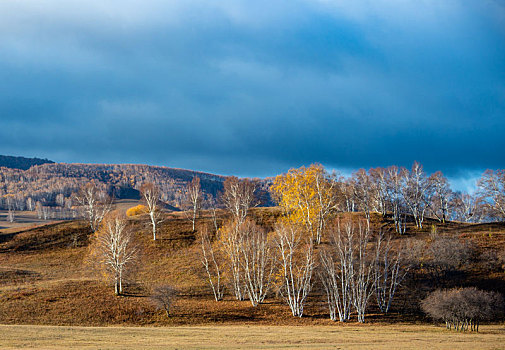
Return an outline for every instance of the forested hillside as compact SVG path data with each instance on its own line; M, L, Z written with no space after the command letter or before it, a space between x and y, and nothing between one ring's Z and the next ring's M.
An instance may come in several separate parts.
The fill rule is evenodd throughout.
M29 158L18 156L10 156L0 155L0 167L3 167L15 169L26 170L35 165L43 165L41 164L55 163L52 161L47 159L33 158Z
M0 209L33 210L38 201L44 206L64 206L66 200L68 207L72 206L72 197L84 184L93 181L105 188L108 193L116 198L139 198L138 190L143 183L154 183L161 189L162 195L161 200L175 207L181 207L184 199L185 187L195 176L199 176L203 192L208 197L213 197L221 190L225 177L201 172L163 167L159 167L144 165L109 165L52 163L34 166L27 170L0 168Z

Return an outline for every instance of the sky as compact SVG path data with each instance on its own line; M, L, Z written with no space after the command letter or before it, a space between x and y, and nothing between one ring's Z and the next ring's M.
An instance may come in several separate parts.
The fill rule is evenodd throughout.
M344 172L394 164L409 167L415 159L429 172L440 170L460 184L488 169L505 168L505 2L488 0L356 1L324 0L223 0L71 1L1 0L0 9L0 154L44 157L60 162L117 163L139 163L191 169L227 175L262 177L276 175L291 168L316 162Z

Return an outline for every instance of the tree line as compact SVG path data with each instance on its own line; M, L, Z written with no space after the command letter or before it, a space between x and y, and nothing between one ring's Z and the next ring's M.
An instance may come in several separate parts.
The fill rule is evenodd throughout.
M304 197L319 196L320 205L328 205L315 214L325 216L324 211L335 210L346 212L363 212L368 220L371 212L380 212L383 216L391 215L394 220L397 232L404 230L407 215L413 217L417 226L421 228L427 215L442 222L453 220L465 222L479 222L500 221L505 218L505 170L487 170L477 182L477 192L465 193L452 190L446 177L440 171L427 175L417 161L410 169L394 166L384 168L360 169L347 178L334 173L330 174L321 165L314 165L307 168L293 169L283 175L284 183L295 182L293 198L298 201L295 215L304 216L309 229L317 236L323 224L323 217L315 218L311 208L300 204ZM198 199L203 207L223 206L218 197L223 190L225 177L176 169L134 165L43 164L24 171L16 169L0 168L0 208L12 212L22 210L36 211L40 219L70 219L81 215L75 197L81 188L91 181L106 191L109 196L120 198L131 195L138 197L141 187L148 183L154 184L159 192L161 201L174 207L186 210L191 200L188 184L196 178L200 181L201 195ZM264 205L272 205L284 185L277 179L254 180L256 188L256 198ZM310 185L303 181L314 181Z

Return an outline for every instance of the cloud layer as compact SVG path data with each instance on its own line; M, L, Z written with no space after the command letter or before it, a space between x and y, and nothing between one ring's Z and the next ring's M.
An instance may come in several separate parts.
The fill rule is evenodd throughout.
M504 168L505 151L505 7L498 1L425 1L421 2L387 1L211 1L189 0L159 1L45 1L0 1L0 119L0 153L40 156L68 162L146 163L249 176L267 176L284 171L291 167L318 161L332 168L349 169L395 164L407 166L417 159L430 171L439 169L453 176L486 168Z

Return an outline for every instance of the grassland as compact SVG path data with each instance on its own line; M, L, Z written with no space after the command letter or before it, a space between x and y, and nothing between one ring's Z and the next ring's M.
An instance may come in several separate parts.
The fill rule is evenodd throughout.
M71 348L88 349L231 349L244 348L267 349L425 349L502 349L505 341L505 328L497 326L485 326L480 333L466 334L447 332L442 329L431 326L401 325L391 326L323 326L305 327L283 326L204 326L160 328L146 327L142 328L128 327L66 327L44 326L0 326L0 332L2 340L2 349L67 349Z
M129 327L66 327L44 326L0 326L2 349L67 349L71 348L90 349L226 349L246 348L267 349L387 349L502 349L505 342L505 328L497 326L485 326L479 334L458 334L431 326L402 325L390 326L364 326L348 325L303 327L285 326L206 326L158 328L148 327L141 328Z

